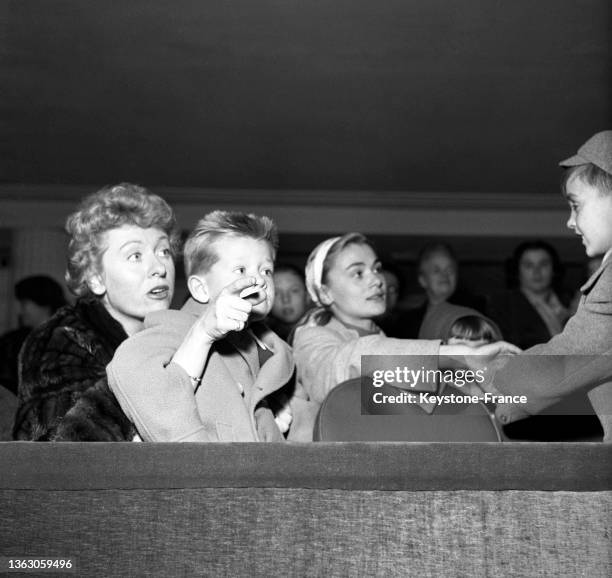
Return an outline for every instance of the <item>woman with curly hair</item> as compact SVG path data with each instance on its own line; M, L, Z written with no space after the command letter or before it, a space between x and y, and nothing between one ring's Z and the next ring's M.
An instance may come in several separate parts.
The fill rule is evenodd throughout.
M136 185L123 183L116 186L105 188L85 198L76 212L67 218L66 231L70 235L66 279L69 288L78 298L75 304L61 309L48 321L32 332L26 341L20 355L19 405L13 432L14 439L23 440L123 441L135 438L136 430L125 416L108 388L105 369L120 343L141 329L146 315L169 307L173 296L175 272L173 257L178 238L173 211L163 199Z

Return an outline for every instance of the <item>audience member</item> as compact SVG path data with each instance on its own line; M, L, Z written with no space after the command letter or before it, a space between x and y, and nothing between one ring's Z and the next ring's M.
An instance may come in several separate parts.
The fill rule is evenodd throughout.
M477 309L484 309L484 302L477 297L469 294L463 290L458 290L458 260L453 250L448 244L440 242L433 242L424 246L420 252L417 260L418 280L419 284L425 292L425 301L421 306L409 311L403 316L402 325L402 332L397 336L405 338L419 338L419 332L426 315L442 303L448 302Z
M45 440L120 441L133 439L136 432L107 387L105 367L122 341L142 328L147 313L167 308L171 302L174 286L173 248L177 239L173 212L163 199L136 185L124 183L97 192L85 198L76 212L67 219L66 229L70 237L66 278L69 288L79 298L74 305L62 308L47 322L33 331L26 340L20 358L19 404L13 434L17 440Z
M180 311L160 311L147 316L145 330L131 337L120 346L107 369L110 387L145 441L283 441L280 427L288 427L287 415L280 416L278 426L265 398L286 384L294 372L294 363L289 346L260 321L268 314L274 301L273 271L278 239L276 228L270 218L237 212L215 211L202 218L187 239L184 250L184 260L190 297Z
M8 332L0 337L0 384L13 393L17 394L18 382L18 358L19 352L26 338L33 329L46 321L61 307L67 303L61 285L49 276L43 275L36 275L21 279L15 286L15 297L18 303L18 328Z
M381 265L371 244L366 237L358 233L349 233L342 236L328 239L317 246L309 256L306 267L306 284L312 300L317 305L296 328L293 342L297 371L296 394L319 406L328 393L341 382L361 375L361 355L410 355L417 366L435 370L440 366L454 367L474 363L477 358L482 365L500 353L519 351L514 346L501 342L474 348L463 345L441 345L439 340L405 340L386 337L373 320L385 312L386 302Z
M385 313L375 319L376 323L388 337L395 337L402 338L406 332L405 329L407 323L406 312L398 307L398 303L404 291L404 282L403 275L400 269L393 263L387 261L382 263L381 268L381 272L384 279L386 308Z
M604 441L612 442L612 303L612 209L612 129L596 134L580 147L576 155L561 162L561 166L566 168L562 182L562 191L570 206L570 216L566 225L581 237L588 257L603 256L602 264L581 289L582 297L575 315L569 319L562 332L543 344L537 345L510 359L494 376L493 386L504 394L525 396L526 403L504 404L497 406L497 415L502 423L510 423L532 414L537 414L559 402L587 392L589 399L603 426Z
M562 331L570 313L561 290L562 266L557 253L551 245L541 240L523 242L517 246L508 264L508 291L491 299L488 313L499 324L505 339L523 348L528 348L534 345L545 342Z
M266 321L267 325L278 335L287 342L296 322L304 315L309 305L309 300L302 271L293 265L287 264L278 264L275 268L273 278L275 293L274 301L271 312Z

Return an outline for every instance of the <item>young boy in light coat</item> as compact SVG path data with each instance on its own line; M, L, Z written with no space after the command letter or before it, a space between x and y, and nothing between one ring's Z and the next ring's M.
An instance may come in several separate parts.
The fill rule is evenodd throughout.
M266 397L287 383L295 370L289 346L259 321L269 313L274 299L273 273L275 253L278 244L276 228L270 218L236 212L216 211L201 219L185 243L184 256L188 288L191 296L180 311L160 311L145 318L145 329L124 342L107 368L109 384L127 416L133 421L144 441L285 441L266 401Z
M576 313L567 323L563 331L548 342L531 348L509 360L505 366L494 375L493 386L503 394L526 395L527 404L498 405L496 416L505 424L541 411L576 392L586 391L604 429L604 441L612 443L612 129L595 134L578 150L577 154L559 163L566 168L563 180L563 191L571 210L567 226L581 237L588 257L603 255L603 261L600 267L581 288L582 296Z

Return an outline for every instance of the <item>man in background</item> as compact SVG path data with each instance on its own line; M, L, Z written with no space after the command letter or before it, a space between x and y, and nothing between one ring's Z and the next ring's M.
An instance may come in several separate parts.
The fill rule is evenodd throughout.
M18 328L10 331L0 337L0 385L17 395L18 377L18 356L22 345L31 330L43 323L53 315L57 309L66 304L63 288L53 278L43 275L36 275L21 279L15 286L15 297L18 302Z

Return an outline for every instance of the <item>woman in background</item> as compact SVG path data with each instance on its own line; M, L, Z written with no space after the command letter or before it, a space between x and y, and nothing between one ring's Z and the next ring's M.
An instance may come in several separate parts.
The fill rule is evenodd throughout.
M515 250L508 267L508 285L510 290L491 301L489 314L499 325L505 339L524 349L549 341L552 337L562 332L564 326L570 315L570 311L559 293L562 267L558 256L554 248L546 242L538 240L521 243Z
M13 433L14 440L120 441L133 439L137 431L124 415L107 385L105 368L120 343L143 327L144 317L150 312L169 308L173 294L175 273L173 255L178 239L173 211L162 198L139 186L124 183L97 192L85 198L78 210L67 219L66 229L70 237L66 278L70 290L79 298L74 305L62 308L48 321L30 334L20 354L19 403Z

